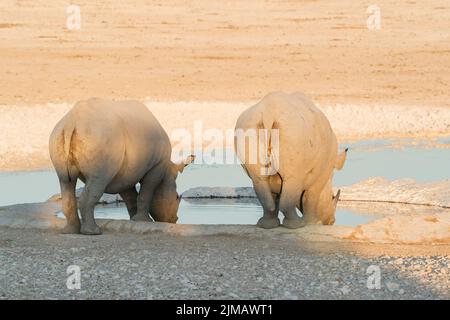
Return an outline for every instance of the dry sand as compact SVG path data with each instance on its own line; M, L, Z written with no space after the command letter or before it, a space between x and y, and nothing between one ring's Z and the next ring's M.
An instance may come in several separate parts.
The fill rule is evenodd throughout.
M1 0L0 5L0 104L29 104L80 100L91 96L182 101L246 101L259 99L268 92L276 90L306 92L317 102L325 104L382 104L430 106L450 106L450 4L444 0L413 1L381 0L375 1L381 10L381 30L369 31L366 25L368 7L373 1L332 0L326 1L197 1L166 0L98 1L79 0L75 3L81 7L81 31L66 30L66 7L69 3L64 0Z

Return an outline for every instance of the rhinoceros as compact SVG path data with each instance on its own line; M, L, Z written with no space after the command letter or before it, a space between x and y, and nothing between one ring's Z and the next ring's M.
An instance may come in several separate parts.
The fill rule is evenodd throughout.
M177 219L177 214L180 198L176 190L176 176L190 163L194 160L194 156L188 157L183 163L175 164L171 161L171 145L167 134L158 121L144 104L134 101L113 101L94 98L78 102L56 125L50 136L49 143L50 156L60 183L63 213L68 221L62 233L79 233L91 235L100 234L101 230L94 220L94 208L103 193L120 194L124 201L131 219L135 221L152 221L151 217L156 221L175 223ZM81 223L78 214L75 190L77 178L84 182L85 186L79 200ZM137 183L140 183L139 194L136 189Z
M257 196L263 207L263 216L256 225L263 228L273 228L281 225L278 216L279 210L285 215L282 225L288 228L298 228L308 224L333 224L335 220L335 212L340 192L333 196L332 185L332 179L335 168L339 170L344 166L348 148L338 155L338 146L336 137L325 115L306 97L300 92L290 94L279 92L275 92L267 95L258 103L243 112L238 118L235 129L235 151L244 169L252 181ZM252 145L249 132L264 132L258 135L259 139L256 149ZM258 156L253 157L256 161L252 160L252 150L257 150ZM298 216L296 208L301 211L302 217Z

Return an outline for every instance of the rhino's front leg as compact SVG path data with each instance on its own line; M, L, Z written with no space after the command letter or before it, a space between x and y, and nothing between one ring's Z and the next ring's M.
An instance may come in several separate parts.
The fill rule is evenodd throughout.
M134 221L148 221L150 222L154 220L150 216L150 207L154 192L156 188L160 183L163 175L162 167L161 165L157 165L150 170L143 178L141 181L141 187L139 193L137 197L137 211L135 215L130 218Z
M304 196L303 203L303 215L306 224L320 224L321 222L317 215L317 204L319 201L320 194L319 192L314 190L315 189L311 189L306 191Z
M272 194L268 180L263 178L257 178L253 179L253 183L256 194L263 207L263 217L257 222L257 226L263 228L268 229L277 227L280 225L280 221L278 217L278 204L273 194Z
M134 185L132 188L124 191L120 193L120 195L125 203L129 214L131 220L136 214L137 212L137 198L138 194Z
M155 188L154 184L145 181L141 183L141 188L137 198L137 210L136 214L129 218L134 221L146 221L151 222L153 221L150 216L149 213L150 206Z
M315 204L318 200L317 191L316 193L313 189L309 189L304 191L303 196L300 197L299 203L297 207L298 210L302 212L303 218L305 222L305 224L317 224L321 222L318 218L317 220L317 215L314 213L315 209Z
M289 180L285 180L283 183L283 189L280 198L279 208L285 216L282 225L287 228L294 229L299 228L305 226L303 218L299 217L296 210L297 206L298 206L303 187L295 181Z

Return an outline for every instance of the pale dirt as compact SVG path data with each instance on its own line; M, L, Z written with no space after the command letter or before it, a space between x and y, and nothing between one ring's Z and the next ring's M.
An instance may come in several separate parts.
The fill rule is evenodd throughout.
M304 91L320 104L382 104L430 106L450 106L450 4L444 0L414 1L380 0L375 2L381 9L381 30L369 31L366 25L368 7L373 1L332 0L328 1L215 1L199 0L186 2L181 0L155 1L136 0L114 1L76 0L81 9L81 31L66 30L66 7L68 2L64 0L2 0L0 4L0 104L32 104L65 101L75 101L93 96L105 97L183 101L256 101L270 91Z
M265 230L252 226L174 225L158 223L135 223L128 221L116 221L98 220L105 234L99 236L65 235L57 234L65 221L51 214L59 207L55 202L42 204L26 204L0 208L0 299L242 299L450 299L449 266L450 244L429 244L375 243L366 239L342 238L349 228L341 227L310 226L296 230L281 229ZM81 268L81 290L69 290L66 286L67 268L73 264ZM375 269L380 272L380 289L368 288L367 284Z
M448 143L440 144L434 138L450 135L450 108L440 107L423 108L416 106L376 106L338 105L336 106L318 106L326 115L342 147L345 147L345 141L365 139L401 138L408 137L418 138L422 141L427 139L429 147L449 147ZM147 105L161 123L171 139L175 162L181 148L186 155L198 150L195 141L200 140L199 148L203 147L203 151L213 148L233 148L234 141L233 136L236 118L253 103L207 102L198 101L182 102L160 102L146 101ZM0 170L7 171L47 169L52 168L48 151L48 139L55 125L73 105L68 103L28 106L0 106L0 122L2 126L2 133L0 137ZM221 136L208 136L207 129L214 129L209 134L218 132Z
M449 264L449 246L409 246L344 243L327 243L280 239L268 239L243 236L211 236L185 237L156 233L146 235L107 233L100 236L60 235L53 232L28 229L23 230L0 228L0 299L216 299L450 299ZM67 268L72 265L79 266L81 271L81 289L69 290L66 285ZM381 287L377 289L367 285L374 284L372 279L379 270Z

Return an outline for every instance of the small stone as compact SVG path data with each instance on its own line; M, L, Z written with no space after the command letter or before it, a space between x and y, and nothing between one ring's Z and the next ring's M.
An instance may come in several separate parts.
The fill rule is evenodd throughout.
M286 299L294 300L298 300L298 296L295 295L288 291L285 291L284 295Z
M339 290L345 295L351 292L351 289L347 286L345 285Z
M387 283L386 281L386 286L390 292L393 292L399 290L399 286L398 284L394 282L388 281Z

